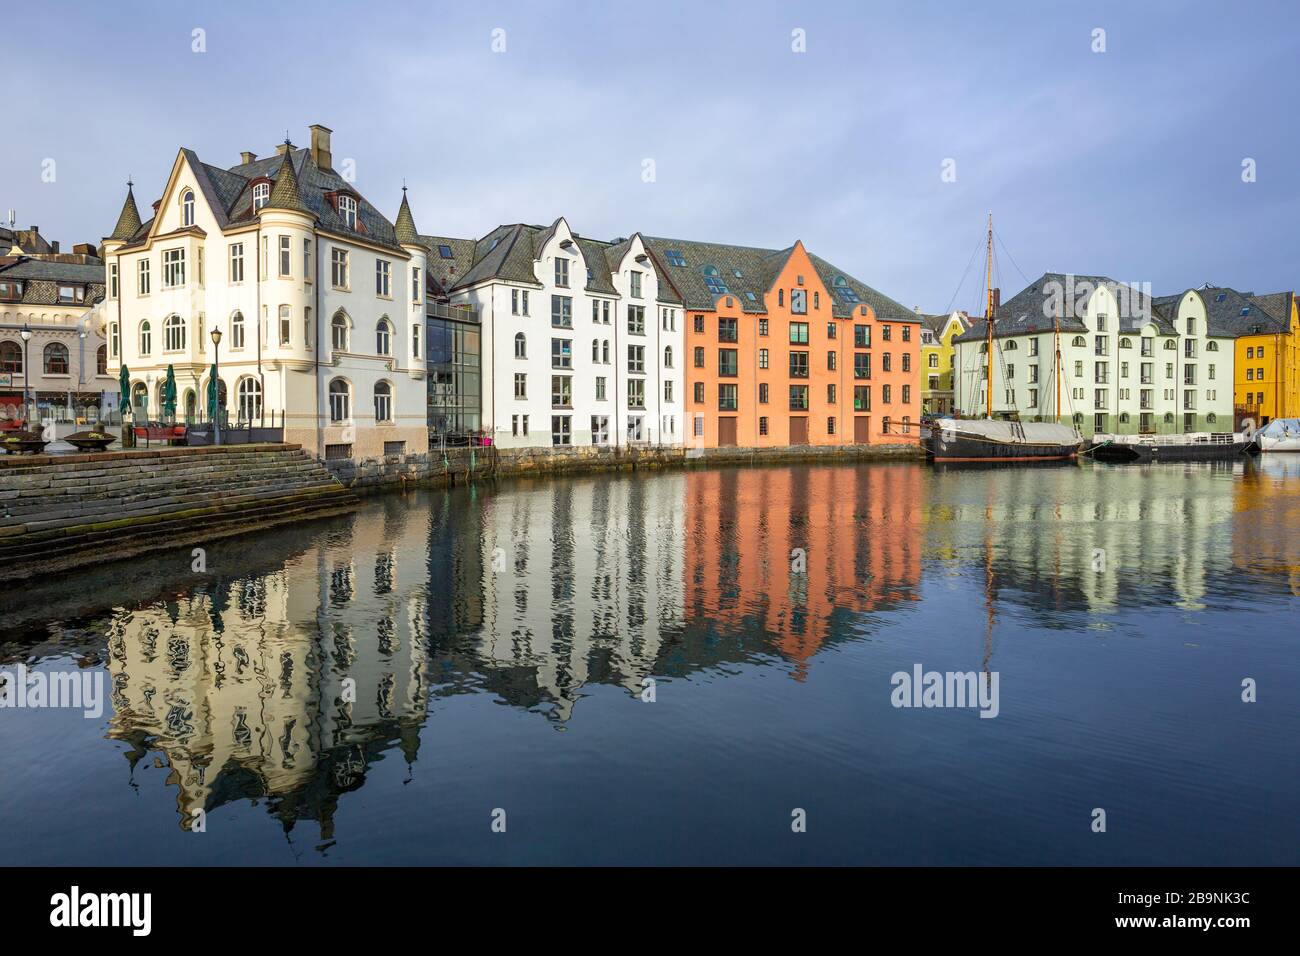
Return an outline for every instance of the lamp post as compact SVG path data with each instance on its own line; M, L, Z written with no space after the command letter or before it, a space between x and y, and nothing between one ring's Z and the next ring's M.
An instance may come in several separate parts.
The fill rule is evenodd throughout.
M219 347L222 336L220 328L214 327L210 334L214 347L213 383L214 399L214 442L218 447L221 443L220 428L220 416L221 412L220 403L219 353Z
M23 370L24 374L24 427L30 428L30 397L29 392L30 376L29 343L32 333L29 325L25 323L20 334L24 344Z

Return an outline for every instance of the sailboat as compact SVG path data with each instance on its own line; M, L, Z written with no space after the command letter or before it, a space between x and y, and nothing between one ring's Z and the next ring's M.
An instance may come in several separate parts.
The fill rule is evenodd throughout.
M1056 422L1025 422L994 419L992 411L995 312L996 308L992 281L993 259L992 218L989 214L987 237L986 314L986 416L982 419L943 419L932 423L926 441L926 456L934 462L1004 462L1070 460L1078 456L1084 440L1077 429L1060 424L1061 378L1060 323L1059 309L1054 323L1055 341Z

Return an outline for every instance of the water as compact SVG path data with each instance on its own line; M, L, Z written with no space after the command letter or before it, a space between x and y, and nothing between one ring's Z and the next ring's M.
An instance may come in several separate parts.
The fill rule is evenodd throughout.
M113 699L99 720L68 710L0 710L0 817L9 861L40 864L871 863L1300 864L1300 664L1300 455L1242 465L1076 466L941 471L913 464L708 470L459 488L369 499L358 514L210 545L206 573L192 572L190 552L160 555L5 591L0 667L107 673ZM891 706L891 674L924 669L998 673L1000 714L983 720L975 709L904 709ZM1243 679L1257 681L1258 702L1241 701ZM1106 810L1106 833L1091 832L1094 807ZM806 833L791 832L794 811L806 813ZM196 808L206 811L205 832L191 832Z

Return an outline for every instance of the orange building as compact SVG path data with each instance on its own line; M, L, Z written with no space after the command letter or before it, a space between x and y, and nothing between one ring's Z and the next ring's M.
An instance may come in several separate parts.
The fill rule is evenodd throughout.
M686 385L684 400L685 444L695 447L878 444L919 442L920 407L920 323L917 314L808 252L800 241L784 251L643 237L662 277L672 284L683 302Z

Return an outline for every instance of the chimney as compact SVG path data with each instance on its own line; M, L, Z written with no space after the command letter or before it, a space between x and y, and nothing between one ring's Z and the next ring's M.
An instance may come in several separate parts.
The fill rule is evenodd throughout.
M295 148L292 143L287 140L276 147L276 153L278 156L282 156L287 152Z
M312 161L318 168L325 170L332 170L331 138L331 130L319 124L314 124L309 127L311 135L310 153Z
M51 254L58 254L60 250L59 247L59 241L55 240L50 243L51 249Z
M241 151L241 164L244 165L250 164L256 160L256 154L250 151Z
M161 199L155 200L152 204L152 208L156 217L158 213L160 208L161 203Z
M93 244L85 243L79 243L74 245L73 250L75 254L87 256L95 256L96 248Z

